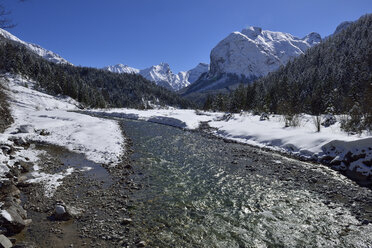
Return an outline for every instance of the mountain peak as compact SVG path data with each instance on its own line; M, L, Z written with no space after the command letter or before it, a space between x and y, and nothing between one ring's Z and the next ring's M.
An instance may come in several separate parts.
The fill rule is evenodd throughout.
M139 74L145 78L156 83L156 84L172 90L178 90L187 86L196 81L200 76L202 74L208 71L209 65L204 63L199 63L194 69L176 74L173 73L168 63L163 62L161 63L141 70L130 67L126 65L120 64L105 67L102 69L117 73L132 73Z
M247 28L245 28L240 32L243 34L252 39L254 39L262 33L262 28L258 27L255 27L251 26Z
M302 40L306 41L307 43L311 45L315 45L321 42L322 39L319 33L313 32L305 36Z
M304 53L309 48L317 44L321 41L320 35L316 33L311 33L302 40L287 33L264 30L258 27L248 27L239 32L234 32L218 43L216 47L211 52L210 56L211 60L208 78L223 74L230 74L243 75L249 78L255 78L264 76L270 72L278 69L281 65L285 65L289 60Z
M128 66L129 65L117 64L113 66L109 66L102 68L105 70L107 70L111 72L118 73L126 73L130 74L132 73L136 74L140 71L139 70Z

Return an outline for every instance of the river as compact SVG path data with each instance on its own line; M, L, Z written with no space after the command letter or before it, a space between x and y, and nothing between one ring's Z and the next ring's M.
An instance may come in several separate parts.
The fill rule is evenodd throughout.
M341 175L321 165L302 162L245 145L231 143L196 132L191 132L172 127L141 121L123 120L122 124L127 135L133 142L133 166L135 173L132 177L133 181L143 186L131 196L130 212L136 235L147 243L149 247L372 247L372 225L361 224L361 219L372 217L372 206L357 200L371 197L370 190L360 187Z

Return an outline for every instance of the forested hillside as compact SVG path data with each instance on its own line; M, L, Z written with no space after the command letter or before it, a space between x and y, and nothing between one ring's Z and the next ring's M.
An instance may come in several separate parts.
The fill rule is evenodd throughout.
M363 129L371 127L372 119L372 15L370 14L362 17L344 30L328 38L318 45L307 50L305 54L290 61L287 65L246 87L242 86L229 95L220 95L208 98L204 107L208 109L238 111L242 109L293 115L300 113L306 113L317 115L326 113L337 114L349 114L350 118L359 119L356 125Z
M139 75L129 74L116 74L104 70L84 67L78 67L67 64L57 64L50 62L31 52L22 45L6 39L0 36L0 71L4 73L8 72L16 74L21 74L35 80L40 88L53 95L62 94L69 96L90 107L128 107L141 108L148 107L148 101L158 104L165 104L184 108L190 106L189 102L183 99L175 93L158 86Z

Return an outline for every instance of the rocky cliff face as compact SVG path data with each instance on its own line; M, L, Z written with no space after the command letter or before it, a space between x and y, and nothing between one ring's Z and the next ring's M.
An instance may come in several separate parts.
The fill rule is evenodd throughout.
M317 44L321 41L320 35L316 33L312 33L301 39L286 33L263 30L258 27L250 27L238 32L234 32L218 43L216 47L211 51L210 58L210 69L209 76L213 77L219 74L231 73L232 74L243 75L248 78L255 78L264 76L270 72L278 69L281 65L285 65L289 60L304 53L309 48Z

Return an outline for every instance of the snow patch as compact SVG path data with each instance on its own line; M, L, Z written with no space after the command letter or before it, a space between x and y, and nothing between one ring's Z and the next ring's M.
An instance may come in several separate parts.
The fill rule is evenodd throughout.
M0 214L8 221L10 222L14 220L13 219L12 217L7 210L1 210Z
M44 185L45 191L45 196L50 197L52 197L55 192L57 189L62 183L63 178L71 174L75 170L72 168L68 168L66 171L54 174L50 174L36 171L31 174L33 178L26 181L32 183L40 183Z

